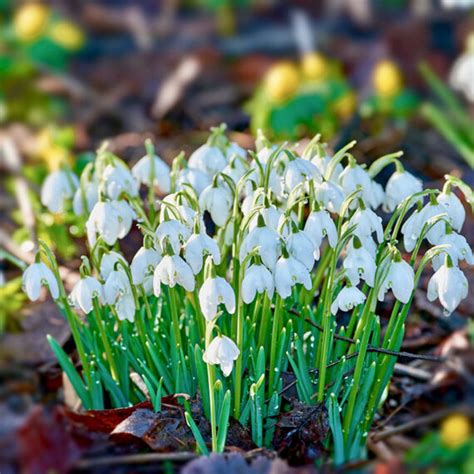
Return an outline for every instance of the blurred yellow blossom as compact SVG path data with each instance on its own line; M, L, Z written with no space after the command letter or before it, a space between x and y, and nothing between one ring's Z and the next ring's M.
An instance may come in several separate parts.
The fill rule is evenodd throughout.
M299 76L297 68L291 62L281 62L270 69L270 70L267 74L265 81L265 88L268 95L273 101L282 101L294 95L300 85Z
M387 60L379 61L374 69L372 76L373 87L378 95L385 98L391 98L400 92L403 86L403 79L399 68L394 62Z
M444 445L450 448L456 448L464 444L469 439L471 432L471 424L469 419L467 416L460 414L454 414L444 419L441 425L441 439Z
M15 14L13 24L15 32L18 38L24 41L31 41L39 37L44 30L50 16L50 9L46 6L40 3L27 3L18 9Z

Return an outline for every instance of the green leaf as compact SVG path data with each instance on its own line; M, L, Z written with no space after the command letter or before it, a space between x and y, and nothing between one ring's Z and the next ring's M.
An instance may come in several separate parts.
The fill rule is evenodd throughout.
M225 446L227 435L230 412L231 393L230 390L227 390L224 397L221 408L218 423L217 452L223 452Z
M200 432L189 411L185 411L185 417L186 421L191 430L196 441L198 450L204 455L209 455L209 451Z

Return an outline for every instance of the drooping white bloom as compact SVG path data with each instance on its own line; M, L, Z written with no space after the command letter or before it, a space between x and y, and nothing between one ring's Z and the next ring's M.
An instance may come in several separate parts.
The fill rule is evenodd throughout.
M161 283L173 288L177 283L187 291L194 291L195 285L195 281L193 272L190 266L178 255L165 255L155 269L153 281L153 288L155 296L159 296L161 291Z
M339 183L342 187L346 195L347 196L359 188L362 190L360 194L366 205L370 205L373 197L372 194L373 190L372 181L368 173L358 164L353 165L349 164L339 176ZM356 206L356 202L353 202L352 208Z
M175 254L179 254L181 247L190 236L190 230L181 222L177 220L165 220L160 223L155 232L156 240L163 252L165 249L165 239L170 244Z
M330 181L326 181L320 184L316 184L315 189L315 193L318 203L333 213L341 213L341 207L345 198L343 190L339 185Z
M265 225L275 230L277 230L280 220L282 216L282 211L277 208L277 207L273 205L269 205L268 207L263 208L260 212L260 214L263 218ZM258 226L258 215L254 215L252 219L250 220L248 228L251 230Z
M52 298L56 300L59 296L59 288L58 283L51 269L41 262L30 264L24 272L22 278L22 284L23 290L31 301L36 301L40 297L42 285L48 288L51 294Z
M372 209L376 209L380 206L381 206L385 199L385 192L383 188L380 184L375 181L372 181L371 184L372 189L371 192L369 200L368 198L369 204L369 205Z
M93 299L97 298L99 303L102 304L104 300L103 288L99 281L95 278L90 276L83 277L75 285L70 294L69 299L76 308L80 308L86 315L93 310Z
M222 277L217 276L215 277L211 277L206 280L199 291L199 301L201 310L205 318L209 321L216 319L218 307L222 303L231 315L235 312L236 301L234 291L231 285Z
M343 266L345 270L346 275L353 286L357 286L362 278L370 287L373 287L376 269L375 257L363 246L357 248L352 244L348 249L346 257L343 262Z
M443 264L434 274L431 278L428 284L427 297L429 301L434 301L437 297L444 308L446 315L450 315L458 306L461 301L468 296L468 282L463 272L457 266L448 266L447 264Z
M132 278L132 282L136 285L144 284L146 280L152 276L156 267L161 259L161 253L153 248L141 247L137 252L132 260L130 267Z
M229 143L226 149L226 155L228 159L230 159L234 156L237 156L241 158L246 159L247 154L246 150L239 145L235 142L229 142Z
M212 184L204 189L199 198L199 205L203 210L207 210L210 214L212 219L217 226L221 227L225 225L230 215L233 203L233 196L227 186L215 186Z
M449 81L452 88L464 94L468 101L474 104L474 83L473 79L474 75L474 34L472 33L468 36L466 49L455 61L450 73ZM467 0L459 1L449 0L450 4L460 4L472 6L472 0ZM448 0L444 0L445 5L448 1Z
M103 254L100 263L100 273L103 279L106 280L112 271L116 269L116 263L120 261L128 267L128 264L124 257L119 253L114 251L111 251Z
M316 251L314 241L310 237L306 231L297 231L289 234L286 240L286 247L290 255L302 263L308 271L311 271L314 265L315 257L315 253L319 254L319 247Z
M366 238L371 237L374 232L380 244L383 240L383 234L382 218L369 208L364 209L358 208L354 213L348 223L348 227L356 226L353 232L363 242Z
M334 301L331 306L331 312L334 316L340 310L346 312L351 310L355 307L363 303L367 299L364 293L356 287L344 287L339 293Z
M203 172L212 177L217 173L223 170L227 164L227 160L226 158L219 148L205 144L195 150L191 155L189 159L189 166Z
M219 247L216 241L205 233L201 231L200 233L191 235L184 247L184 258L195 274L198 274L201 270L203 266L203 261L207 255L211 256L214 264L219 265L221 262L221 256Z
M269 270L273 270L280 254L280 239L278 233L273 229L267 226L257 226L249 232L243 240L241 246L239 256L240 263L242 263L246 256L257 247L259 247L259 254L263 263Z
M180 171L176 181L176 185L177 191L184 188L183 184L188 184L192 186L198 196L199 196L206 187L210 185L211 181L211 177L209 175L198 169L189 167Z
M135 213L126 201L117 201L97 202L92 211L86 223L87 234L89 243L92 247L95 243L98 235L109 245L114 245L117 240L126 236L131 228L132 222L135 217Z
M326 176L326 174L329 170L329 166L332 158L328 155L316 155L310 160L318 169L321 175L326 177L327 181L336 180L343 171L343 166L339 163L336 164L333 171L332 170L331 176Z
M138 184L128 168L124 165L118 164L110 164L105 167L101 178L103 179L105 194L112 200L118 200L122 193L124 193L132 197L138 196Z
M468 264L473 265L474 263L473 253L471 248L465 238L465 237L454 232L452 232L443 236L437 244L446 246L445 252L449 255L454 265L458 265L459 260L465 260ZM432 260L432 264L435 271L439 269L443 264L445 257L445 255L441 253L434 256Z
M398 205L406 198L414 194L422 191L422 182L410 173L406 171L401 172L397 171L392 174L392 175L387 182L383 207L386 212L393 212ZM414 206L416 201L412 201Z
M127 320L130 322L134 322L135 313L137 308L134 299L130 282L123 268L118 270L115 270L110 273L104 285L104 296L106 303L114 307L120 320Z
M262 294L265 290L269 298L272 299L274 291L274 281L271 273L264 265L258 264L251 264L245 271L242 283L241 293L242 299L246 304L250 304L254 300L257 293Z
M238 156L234 156L226 166L222 172L227 175L237 184L242 176L244 175L248 168L248 164L244 161L244 159Z
M79 184L78 178L71 172L63 169L52 172L49 174L42 185L41 194L41 202L50 212L57 213L64 211L66 200L72 199Z
M81 215L86 212L90 213L99 199L99 189L97 180L93 179L92 181L86 183L82 186L79 186L74 195L73 202L73 210L76 215ZM86 210L84 210L84 202L86 205Z
M447 218L454 230L459 232L464 224L465 216L465 211L464 207L462 203L456 195L452 192L447 193L443 192L437 196L437 202L442 206L442 210L447 213Z
M226 336L216 336L211 342L203 354L203 359L205 363L213 365L220 365L222 371L224 376L228 376L232 372L233 362L239 357L240 351L234 342Z
M298 284L302 284L307 290L311 290L312 286L310 273L304 265L293 257L287 257L289 258L282 257L277 261L274 272L275 288L280 297L284 299L290 296L294 285Z
M396 299L405 305L409 301L414 288L414 270L407 262L402 259L398 261L393 260L390 262L388 272L382 282L380 288L378 296L379 301L383 301L386 292L391 289Z
M321 180L321 176L317 167L310 161L300 158L295 158L287 164L284 174L284 181L287 192L290 192L299 184L313 179L319 181Z
M148 186L151 186L150 180L153 172L153 185L157 187L162 193L166 194L170 192L171 183L170 174L170 168L168 164L155 154L152 158L147 154L138 161L132 168L132 174L137 181Z
M310 213L305 223L304 230L309 238L312 240L315 248L314 253L316 260L319 260L320 254L320 247L325 236L328 238L328 242L331 248L335 248L338 239L336 227L328 212L324 210L319 211L315 211Z

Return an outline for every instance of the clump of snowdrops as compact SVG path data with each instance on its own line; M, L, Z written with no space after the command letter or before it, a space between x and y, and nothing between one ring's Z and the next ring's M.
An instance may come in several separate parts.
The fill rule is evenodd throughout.
M299 401L312 405L322 404L328 411L330 434L327 441L336 464L363 455L366 437L389 383L404 334L404 326L421 273L431 267L434 272L428 284L428 299L439 301L448 316L468 293L468 283L458 263L473 263L471 248L460 233L466 210L453 190L458 189L471 201L473 192L460 180L448 175L443 190L423 189L421 181L405 170L396 153L379 158L368 169L358 165L351 152L354 142L333 153L316 136L300 155L292 144L271 145L261 133L256 140L256 152L247 151L228 140L221 125L186 161L181 153L169 167L146 142L147 154L131 168L103 146L79 178L64 168L49 175L42 189L42 203L53 212L73 212L84 217L90 255L82 257L81 278L68 296L62 283L53 254L42 244L36 260L23 274L24 288L32 300L39 298L41 286L46 286L69 322L82 366L78 370L53 338L49 341L85 409L126 406L149 398L159 411L162 395L184 393L199 397L212 429L212 451L223 451L230 415L249 428L254 442L260 446L270 445L276 417L285 407L283 373L294 374ZM143 244L130 262L122 255L120 244L134 226L142 233ZM201 452L209 452L187 404L186 418ZM384 189L374 178L388 165L395 169ZM378 312L383 301L391 311L383 332Z

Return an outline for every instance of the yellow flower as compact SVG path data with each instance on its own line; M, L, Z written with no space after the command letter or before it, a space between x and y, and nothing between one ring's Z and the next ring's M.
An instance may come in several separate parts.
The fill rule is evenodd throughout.
M50 14L50 9L40 3L27 3L19 8L14 15L13 24L14 30L18 38L24 41L32 41L41 35L48 21Z
M467 416L460 414L454 414L444 419L441 425L441 440L444 445L450 448L456 448L464 444L469 439L471 431L471 424L469 419Z
M356 96L351 90L335 101L334 106L334 110L337 116L344 120L349 118L354 112L356 107L357 101Z
M299 76L297 68L291 62L282 62L271 68L265 79L265 89L270 98L275 101L279 102L289 98L290 97L295 94L299 86Z
M301 65L302 69L304 75L307 79L316 81L325 79L328 75L329 71L329 65L327 59L321 54L316 52L312 52L307 54L303 57Z
M65 20L61 20L51 26L49 33L49 37L57 44L63 47L64 49L72 51L80 49L83 45L85 41L85 38L83 32L73 22Z
M373 87L378 95L385 98L389 98L394 96L399 93L403 86L403 81L401 73L398 67L394 62L387 60L383 60L377 64L373 72L372 77Z

